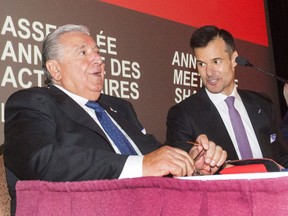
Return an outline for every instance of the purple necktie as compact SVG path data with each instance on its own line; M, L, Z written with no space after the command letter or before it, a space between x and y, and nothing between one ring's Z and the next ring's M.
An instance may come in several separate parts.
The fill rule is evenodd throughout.
M252 152L250 146L246 132L240 115L238 111L235 109L234 105L235 97L231 96L230 96L225 99L225 101L229 110L229 114L232 125L236 139L240 152L242 159L254 158L253 157Z

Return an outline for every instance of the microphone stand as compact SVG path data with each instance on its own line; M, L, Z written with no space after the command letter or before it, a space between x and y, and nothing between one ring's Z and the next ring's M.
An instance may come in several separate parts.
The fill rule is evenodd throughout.
M287 83L287 80L274 74L272 74L261 69L262 68L257 67L252 64L251 67L264 73L271 76L284 83Z
M249 62L249 61L242 57L238 56L236 59L236 63L242 66L246 66L251 67L268 75L271 76L284 83L288 83L288 80L285 79L276 75L263 70L264 69L258 68L260 67L255 66Z

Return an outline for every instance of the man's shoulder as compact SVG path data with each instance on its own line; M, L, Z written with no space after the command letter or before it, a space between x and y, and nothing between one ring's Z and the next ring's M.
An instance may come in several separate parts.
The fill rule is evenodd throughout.
M45 87L33 87L25 89L21 89L15 92L9 96L5 104L5 109L9 109L12 107L21 107L22 110L25 107L30 107L28 108L34 107L38 109L39 108L40 110L40 104L43 105L43 104L51 109L51 105L55 103L55 100L53 96L49 93L49 89Z
M180 106L184 106L191 105L195 106L196 105L205 102L203 101L207 101L208 97L207 94L204 89L200 89L199 91L191 95L183 100L176 105Z
M100 96L100 100L104 100L102 101L107 100L113 101L124 102L128 102L128 101L122 98L116 97L117 96L113 96L106 94L102 93Z
M127 105L131 106L131 103L128 101L122 98L117 97L105 94L101 94L100 99L99 97L99 102L101 103L113 105L116 106L114 105L120 106L118 105L124 106L122 105Z
M33 95L42 94L42 95L47 94L48 94L48 88L46 87L30 87L32 88L21 89L16 91L11 94L9 98L20 97L28 97L25 95L29 95L29 97Z
M180 102L171 106L168 112L171 113L179 113L177 112L185 113L189 113L189 115L201 112L205 108L210 107L209 103L209 99L205 90L203 92L203 89L201 89L196 93L191 95Z
M251 100L251 101L255 100L260 101L271 103L272 101L271 99L266 93L253 91L251 90L238 89L238 92L242 99L247 100Z

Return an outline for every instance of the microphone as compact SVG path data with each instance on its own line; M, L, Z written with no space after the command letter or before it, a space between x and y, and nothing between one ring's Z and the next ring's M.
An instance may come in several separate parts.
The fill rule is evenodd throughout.
M271 76L284 83L287 83L287 80L274 74L268 72L263 70L260 68L255 66L243 57L237 56L235 60L237 64L238 64L242 66L246 66L251 67L268 75Z

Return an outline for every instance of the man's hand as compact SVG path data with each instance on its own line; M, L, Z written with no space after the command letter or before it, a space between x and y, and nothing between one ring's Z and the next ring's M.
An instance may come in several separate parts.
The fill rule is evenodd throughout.
M193 146L189 152L192 158L195 159L198 154L202 151L197 160L194 161L196 170L197 170L202 174L214 174L225 162L227 157L227 153L226 151L221 148L223 147L218 146L213 142L208 140L207 136L203 134L197 137L196 141L198 145Z
M170 174L177 177L186 176L192 175L195 169L194 164L192 159L188 153L180 149L175 148L168 146L163 146L157 150L150 153L144 156L143 161L143 176L165 176Z

